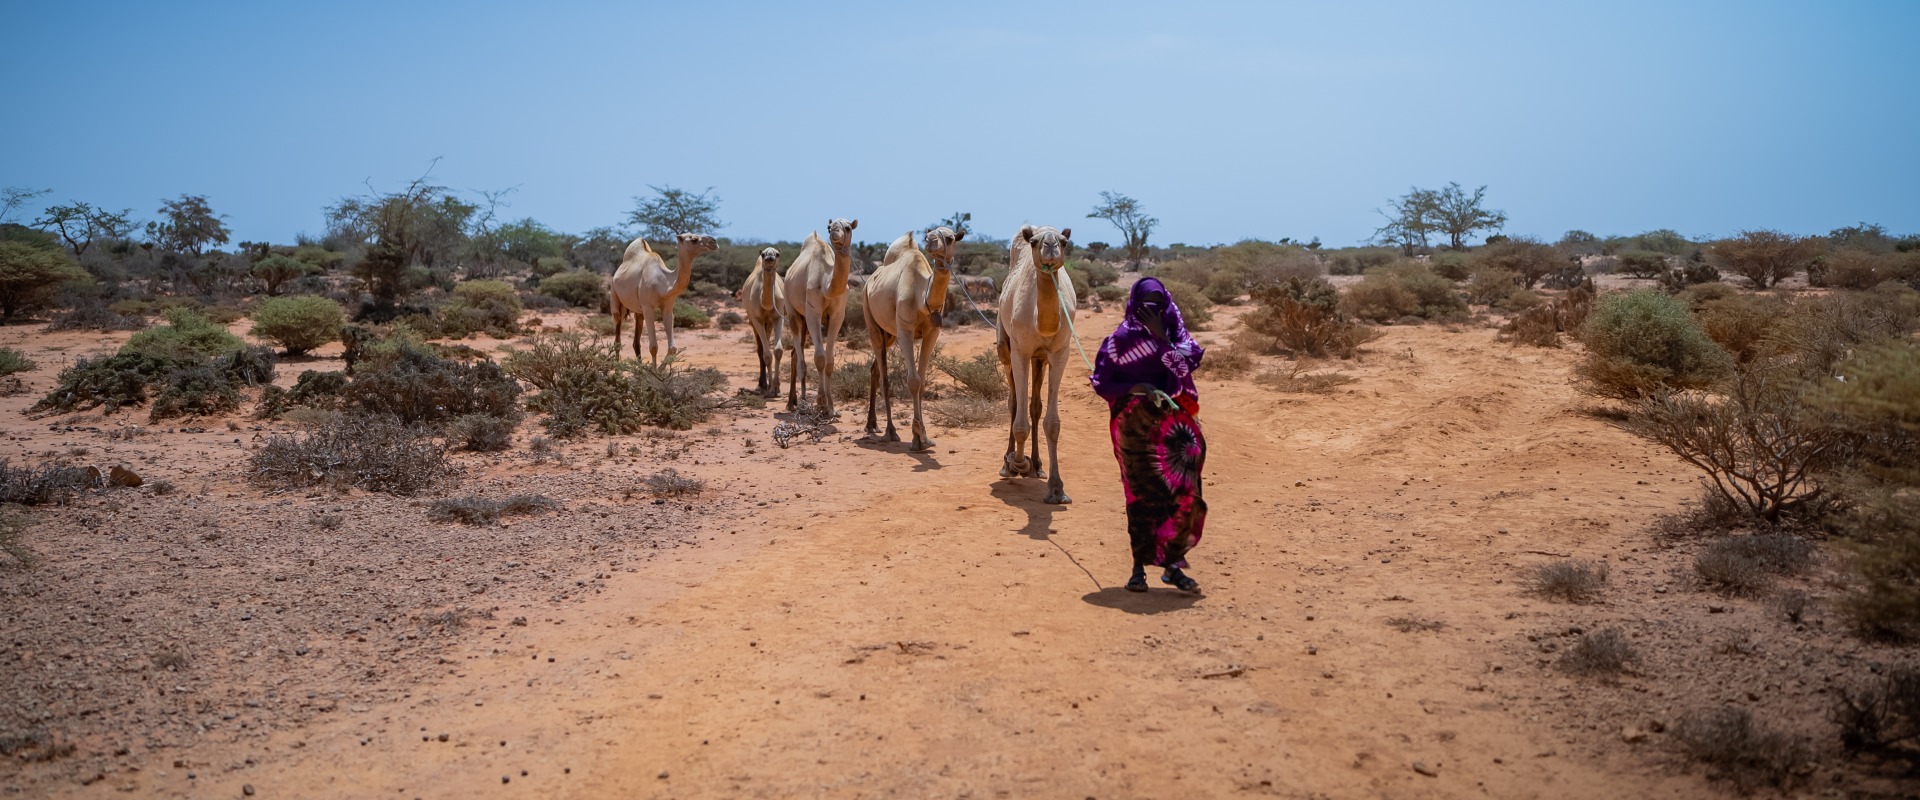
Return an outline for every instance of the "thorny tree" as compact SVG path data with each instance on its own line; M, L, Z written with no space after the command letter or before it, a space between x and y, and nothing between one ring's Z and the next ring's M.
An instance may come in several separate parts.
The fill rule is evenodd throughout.
M672 240L682 233L710 233L726 226L717 217L720 198L713 194L713 187L697 193L669 186L649 186L657 195L652 198L635 198L636 208L629 215L629 222L640 229L642 236L657 240Z
M1129 265L1139 265L1146 257L1148 237L1159 222L1156 218L1146 215L1140 203L1133 198L1110 191L1101 191L1102 203L1086 216L1090 218L1104 219L1115 225L1123 235Z

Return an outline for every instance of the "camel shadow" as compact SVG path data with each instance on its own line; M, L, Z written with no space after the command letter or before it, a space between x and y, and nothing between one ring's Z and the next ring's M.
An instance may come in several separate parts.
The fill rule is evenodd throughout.
M1121 587L1107 587L1084 595L1082 599L1089 604L1133 614L1150 615L1189 609L1202 597L1171 590L1151 590L1144 593L1130 592Z
M911 442L885 442L863 435L854 441L857 447L879 453L896 454L903 454L913 458L917 462L912 471L917 473L934 471L944 468L931 451L915 452L908 450Z
M1031 479L996 479L990 490L991 495L1007 505L1022 509L1027 513L1028 518L1025 524L1018 532L1036 541L1049 541L1054 512L1066 507L1042 503L1040 497L1044 495L1046 484L1042 481L1035 481Z

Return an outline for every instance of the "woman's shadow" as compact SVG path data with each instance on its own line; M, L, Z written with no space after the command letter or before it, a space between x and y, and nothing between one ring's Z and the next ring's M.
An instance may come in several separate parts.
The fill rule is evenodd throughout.
M1044 483L1035 483L1029 480L996 479L990 490L991 495L1008 505L1022 509L1027 515L1027 522L1018 532L1037 541L1047 541L1052 532L1051 525L1056 507L1041 501L1032 487L1037 486L1044 492Z
M1105 587L1082 596L1083 601L1096 606L1118 610L1133 614L1150 615L1182 610L1192 607L1202 596L1171 590L1151 590L1144 593L1130 592L1121 587Z

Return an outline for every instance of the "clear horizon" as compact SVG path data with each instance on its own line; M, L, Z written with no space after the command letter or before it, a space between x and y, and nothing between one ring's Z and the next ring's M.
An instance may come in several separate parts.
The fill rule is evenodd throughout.
M1885 1L1809 6L1781 3L1428 6L1414 3L1298 7L1251 4L978 4L959 17L942 7L855 3L802 7L748 2L646 7L561 3L528 12L513 4L149 4L77 2L16 7L7 15L23 44L0 56L20 96L0 185L54 190L40 202L83 201L153 219L163 199L204 194L240 240L284 242L325 231L322 209L343 196L401 187L440 158L433 180L461 191L518 187L501 213L572 233L621 222L650 184L716 190L727 237L794 241L838 215L860 219L859 240L883 241L957 211L970 211L981 235L1003 239L1024 221L1075 228L1077 241L1119 241L1111 225L1085 217L1104 189L1130 194L1161 220L1154 244L1318 237L1329 247L1358 245L1381 223L1375 210L1412 186L1488 185L1487 206L1508 212L1507 233L1553 240L1571 228L1612 236L1670 227L1694 239L1765 227L1812 235L1863 221L1920 233L1920 196L1908 184L1920 170L1920 50L1902 40L1920 21L1920 5Z

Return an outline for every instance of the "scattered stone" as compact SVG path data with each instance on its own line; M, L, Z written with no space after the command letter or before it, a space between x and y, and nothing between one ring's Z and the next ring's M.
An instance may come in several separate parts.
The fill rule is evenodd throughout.
M1438 769L1429 766L1423 762L1415 761L1412 765L1412 769L1417 773L1429 777L1438 777Z
M255 789L250 783L248 784L243 784L242 789L242 795L251 797L255 795Z
M1728 607L1724 605L1710 605L1708 609L1710 613L1714 614L1727 613Z
M1621 732L1621 741L1631 744L1636 744L1645 740L1648 736L1648 732L1637 727L1629 725L1624 727Z

